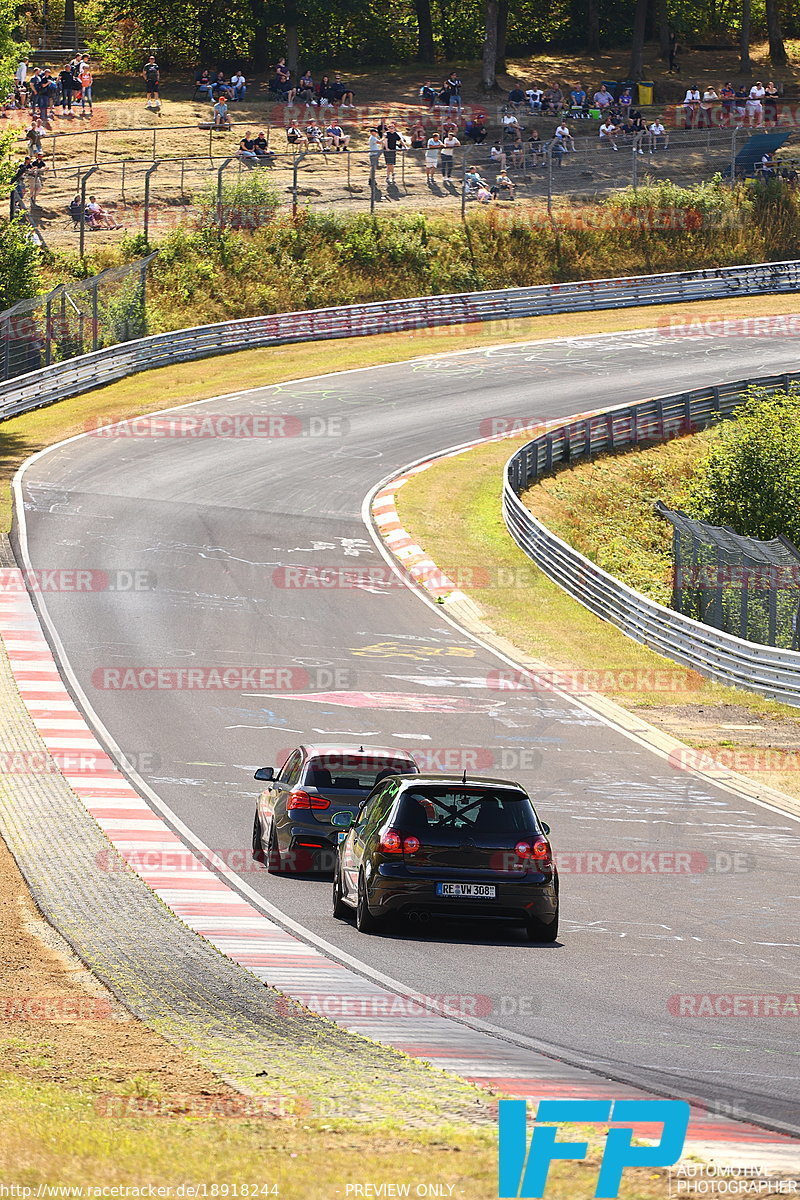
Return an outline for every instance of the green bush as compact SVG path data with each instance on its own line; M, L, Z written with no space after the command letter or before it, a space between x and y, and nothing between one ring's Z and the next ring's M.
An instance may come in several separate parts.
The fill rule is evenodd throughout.
M800 545L800 389L793 384L789 391L770 394L762 389L751 389L736 418L717 427L707 455L697 464L693 477L681 497L682 505L690 515L713 524L730 526L737 534L764 539L774 538L781 534Z

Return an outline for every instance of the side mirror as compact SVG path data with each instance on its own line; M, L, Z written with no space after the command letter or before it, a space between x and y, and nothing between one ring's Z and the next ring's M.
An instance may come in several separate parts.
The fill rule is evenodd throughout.
M333 814L331 818L331 825L348 829L353 824L354 820L352 812L346 810L342 810Z
M542 829L545 834L549 835L551 831L550 826L545 822L541 822Z
M262 767L255 772L254 777L256 780L266 782L274 780L274 768L270 767Z

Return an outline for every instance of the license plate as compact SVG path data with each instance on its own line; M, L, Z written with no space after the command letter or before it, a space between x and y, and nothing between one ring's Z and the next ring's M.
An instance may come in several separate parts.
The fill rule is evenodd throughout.
M490 899L496 898L496 885L446 882L436 884L437 895L455 898Z

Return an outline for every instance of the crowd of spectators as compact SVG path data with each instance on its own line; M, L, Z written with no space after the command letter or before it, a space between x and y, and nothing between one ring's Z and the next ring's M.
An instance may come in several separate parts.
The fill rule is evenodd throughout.
M31 66L28 59L22 58L15 71L13 90L6 98L4 109L28 110L34 119L38 119L46 128L50 128L50 121L58 116L71 118L79 108L81 116L93 113L93 75L88 58L78 54L56 71L46 66Z
M780 90L772 80L765 85L758 79L749 88L746 83L735 86L729 81L724 81L718 92L712 83L708 85L701 92L697 83L687 87L683 101L684 127L689 128L702 128L714 125L728 126L743 124L757 128L771 128L777 124Z

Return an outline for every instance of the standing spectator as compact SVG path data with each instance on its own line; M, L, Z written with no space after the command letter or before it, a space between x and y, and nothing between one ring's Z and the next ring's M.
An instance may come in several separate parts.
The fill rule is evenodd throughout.
M721 105L721 124L729 125L735 102L736 93L730 82L726 81L722 86L720 91Z
M243 101L246 94L246 80L240 68L239 67L231 77L232 101Z
M28 144L29 153L33 155L38 151L42 151L42 138L46 132L40 117L33 117L33 123L26 133L26 140Z
M46 169L46 163L42 151L38 149L30 166L28 174L30 186L31 200L32 205L37 204L38 196L43 186Z
M274 89L280 97L289 105L293 104L297 90L291 85L291 71L287 68L285 57L281 57L276 65L275 72Z
M439 157L442 146L442 142L437 132L434 132L432 136L428 139L425 157L425 169L427 182L429 186L433 184L435 171L439 163Z
M684 129L693 128L696 124L700 101L700 91L696 84L687 88L683 102L684 120Z
M378 166L383 145L383 139L377 128L370 129L368 141L368 148L371 176L373 178Z
M769 81L766 86L763 104L764 110L764 121L766 126L773 126L777 125L778 117L778 108L779 90L776 86L773 81Z
M28 181L28 175L32 167L33 161L30 156L26 156L12 177L13 190L12 195L12 199L23 200L26 184Z
M72 96L76 81L71 69L67 66L62 69L59 75L59 82L61 93L61 99L62 117L72 116Z
M669 36L669 60L668 73L673 74L675 73L680 74L680 67L678 64L678 56L680 51L680 47L677 35L672 29Z
M618 147L616 141L618 134L618 129L610 115L606 115L599 129L599 140L601 146L605 144L610 145L613 151L617 151Z
M601 116L613 105L614 97L603 84L599 90L595 92L593 97L594 107L600 110Z
M424 149L426 142L427 136L425 128L420 120L412 127L410 138L412 149L417 150Z
M454 113L460 117L462 106L462 99L461 95L462 81L455 70L451 70L442 88L448 92L448 113Z
M22 59L17 66L14 77L16 88L19 92L21 99L22 108L26 107L28 92L26 86L26 82L28 74L28 59Z
M145 83L147 99L147 105L156 104L160 103L159 97L160 87L160 70L154 55L151 54L141 73Z
M709 85L704 89L700 105L698 127L710 127L714 122L713 116L715 104L719 101L719 97L713 86Z
M763 109L762 102L766 94L765 89L761 81L756 81L750 90L746 106L746 110L749 122L757 127L761 127L763 123Z
M451 127L444 136L442 149L440 153L443 179L452 179L452 174L455 150L460 147L461 143L455 133L453 128Z
M395 174L396 158L398 150L402 151L405 147L405 140L403 136L397 129L395 122L390 122L383 136L382 142L386 169L386 179L387 185L395 182Z
M744 117L746 113L746 107L749 93L746 85L740 85L736 88L735 97L735 102L734 111L738 117Z
M325 131L326 136L330 141L331 146L338 152L346 150L349 144L350 136L345 134L342 128L334 118Z
M658 115L649 127L649 153L652 154L658 150L659 142L663 140L663 148L667 149L669 145L669 136L661 119Z
M213 123L215 128L219 128L230 129L230 121L227 101L224 96L220 96L213 106Z
M79 77L79 82L81 89L80 101L82 113L84 112L88 102L90 115L93 111L92 89L93 87L93 76L88 65L83 63Z
M574 140L567 125L565 120L562 120L555 130L555 139L561 143L566 151L575 152L575 145Z

